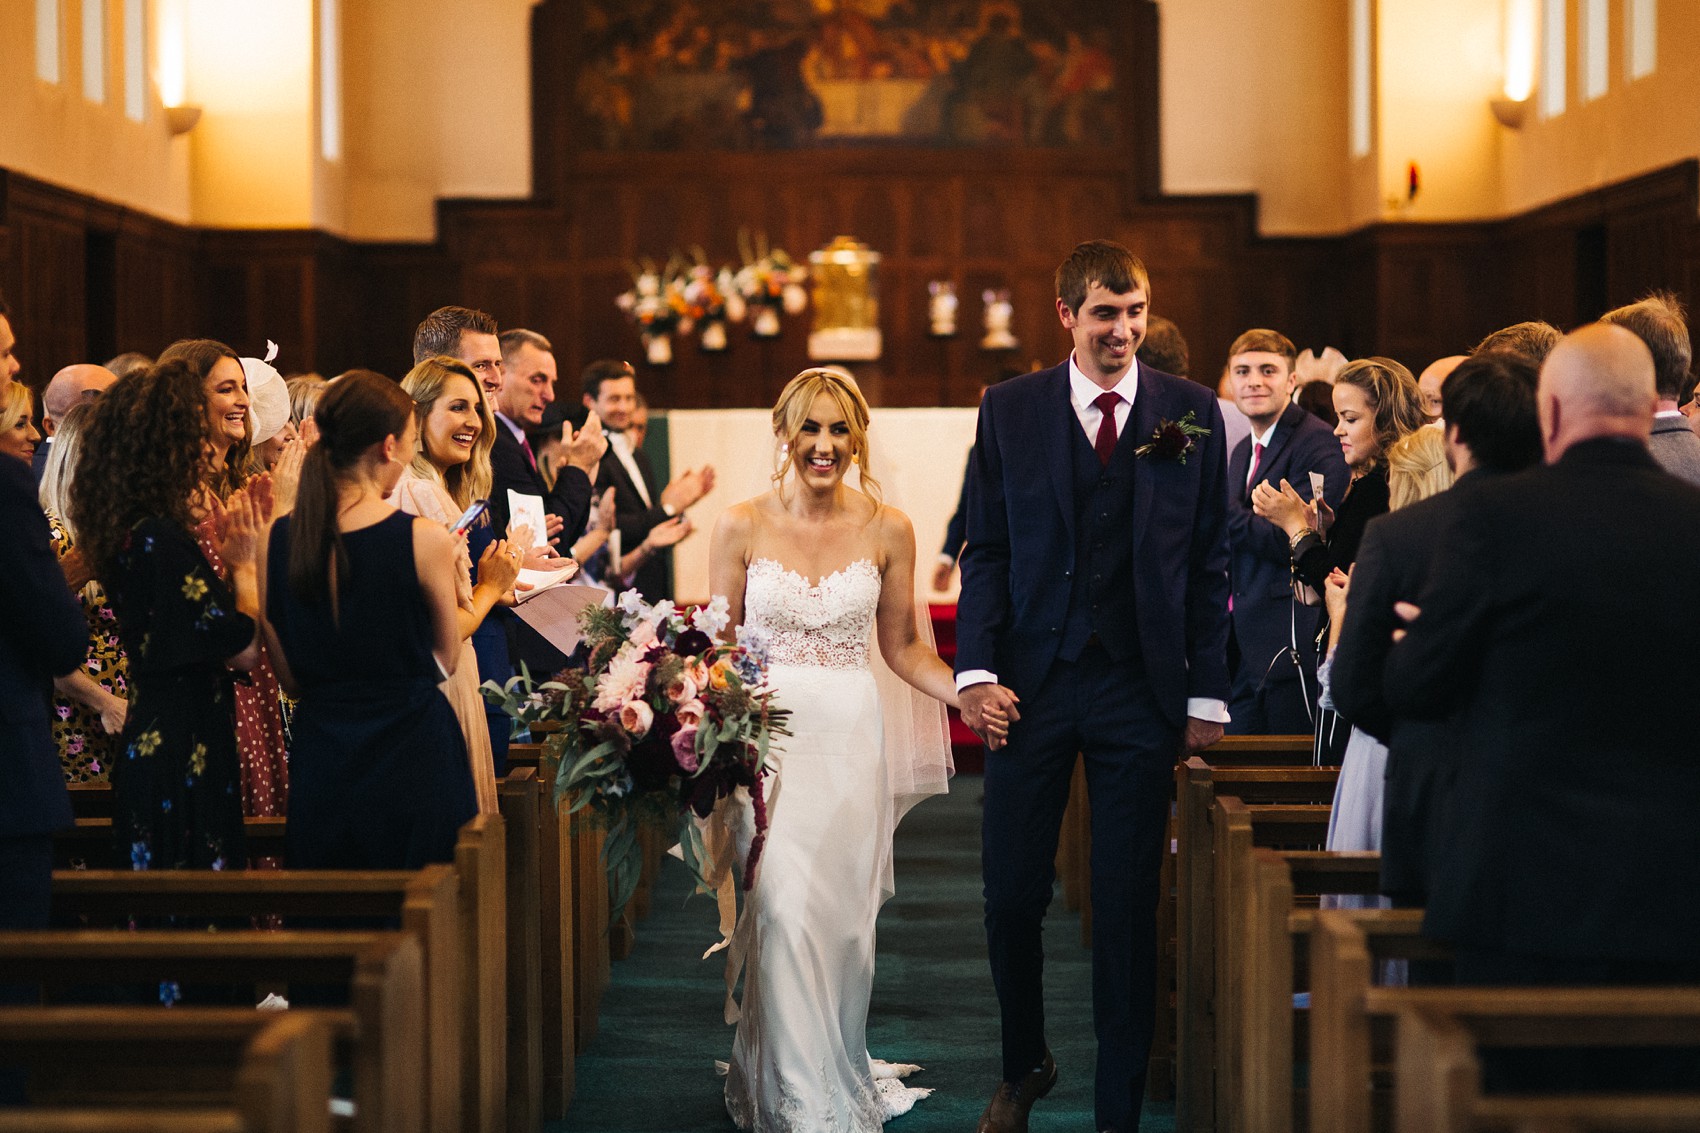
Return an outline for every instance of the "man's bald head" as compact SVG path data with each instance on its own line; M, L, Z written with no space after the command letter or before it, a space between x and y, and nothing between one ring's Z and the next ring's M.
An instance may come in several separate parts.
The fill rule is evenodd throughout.
M1560 339L1540 370L1538 402L1547 463L1555 462L1574 443L1602 437L1618 437L1647 443L1657 400L1652 354L1638 336L1622 327L1594 322Z
M62 369L53 376L43 394L43 423L46 434L52 435L61 419L80 401L96 399L119 378L104 366L92 364L73 364Z
M1422 396L1424 413L1431 422L1441 418L1441 389L1445 380L1459 364L1465 360L1466 355L1453 355L1441 358L1429 364L1418 377L1418 385Z

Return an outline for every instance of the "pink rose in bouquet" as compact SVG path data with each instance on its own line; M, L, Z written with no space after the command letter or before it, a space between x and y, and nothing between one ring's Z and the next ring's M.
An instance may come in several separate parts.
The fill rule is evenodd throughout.
M669 701L677 705L693 700L697 697L700 690L698 685L688 674L682 673L670 681L666 689L666 695Z
M681 727L694 729L699 726L706 710L704 703L699 699L694 698L678 704L675 710L675 715Z
M635 738L641 738L649 732L654 722L654 713L648 704L640 700L626 702L620 709L619 716L620 726Z

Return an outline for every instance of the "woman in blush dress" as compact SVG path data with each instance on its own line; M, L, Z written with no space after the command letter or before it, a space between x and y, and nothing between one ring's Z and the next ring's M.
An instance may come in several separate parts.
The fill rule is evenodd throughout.
M486 498L491 490L490 449L493 445L495 422L471 369L453 358L440 356L420 362L404 378L400 387L414 402L419 438L418 453L398 482L388 501L402 511L451 528L473 501ZM495 813L498 809L492 749L471 637L497 603L512 600L512 589L520 567L507 542L496 538L487 517L480 517L466 533L460 548L461 569L456 578L461 642L455 673L441 687L455 709L467 748L480 813ZM528 544L529 538L519 538L513 546Z
M377 374L346 376L324 395L315 414L321 432L303 467L295 510L270 526L258 566L264 632L286 687L298 698L286 859L292 868L405 869L452 860L458 828L477 811L465 743L455 715L438 684L457 669L461 655L456 590L458 540L442 525L397 511L384 501L416 454L418 431L413 402L395 383Z
M114 794L114 833L122 853L136 869L243 868L246 864L239 762L233 712L233 682L256 663L259 647L255 629L259 609L255 565L260 509L242 490L203 501L210 517L204 525L194 506L215 451L199 382L183 363L165 363L127 376L101 396L83 436L69 516L94 574L100 579L116 617L129 668L130 696L127 718L110 776ZM226 571L215 572L197 544L201 538L214 538Z
M213 452L201 490L202 501L221 500L247 483L252 446L247 381L242 362L230 347L210 339L180 340L161 353L160 362L174 361L186 364L188 380L195 382L202 394ZM234 720L241 760L243 809L248 817L274 817L286 814L289 785L287 739L280 686L270 654L262 642L260 656L245 680L236 686ZM210 513L203 506L197 533L203 553L215 572L225 577L228 573L212 531ZM270 492L261 492L262 502Z
M732 625L766 637L777 704L793 712L774 774L763 783L771 823L732 946L732 964L744 964L744 993L725 1088L726 1107L739 1128L767 1131L875 1131L931 1091L906 1088L899 1078L915 1068L872 1061L866 1047L866 1024L874 967L875 918L891 887L894 826L909 804L944 790L949 767L943 707L957 701L952 671L921 636L916 617L914 536L908 517L880 502L877 483L869 472L868 407L853 379L843 371L814 368L790 381L772 412L780 456L774 490L728 509L716 525L711 546L711 592L729 598ZM930 699L918 714L907 697L878 685L868 646L876 630L880 656L894 675ZM753 832L747 804L736 833L743 859Z

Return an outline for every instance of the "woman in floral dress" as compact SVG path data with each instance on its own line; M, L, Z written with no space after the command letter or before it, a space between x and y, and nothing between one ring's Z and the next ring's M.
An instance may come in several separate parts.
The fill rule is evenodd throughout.
M99 582L91 580L78 591L89 630L89 645L83 670L55 682L52 729L68 784L107 782L127 710L128 670L115 615ZM67 519L75 464L81 449L82 432L93 412L93 403L80 403L59 420L40 484L40 500L48 519L53 549L62 560L73 557L77 545Z
M212 446L200 386L183 364L162 364L119 382L98 402L85 433L70 515L94 571L103 581L129 662L131 700L118 756L112 767L115 837L134 868L241 868L246 864L240 774L233 717L233 687L237 671L248 671L257 658L255 556L259 525L258 507L240 490L222 504L200 490ZM230 580L227 585L202 554L194 532L196 499L209 510Z

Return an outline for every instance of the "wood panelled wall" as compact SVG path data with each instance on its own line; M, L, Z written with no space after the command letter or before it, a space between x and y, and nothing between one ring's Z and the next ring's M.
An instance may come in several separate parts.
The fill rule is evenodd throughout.
M1127 205L1108 187L1113 172L1003 167L996 178L933 154L914 154L882 173L856 167L863 156L817 152L789 158L781 176L764 182L728 158L721 178L673 177L672 158L585 175L566 208L536 203L446 203L442 241L434 245L363 245L312 232L234 232L188 229L0 171L0 287L10 303L29 382L38 386L60 366L132 349L154 353L178 336L213 334L248 352L279 341L284 367L334 373L359 365L398 375L408 367L411 330L424 313L451 301L484 306L505 325L531 325L555 340L565 393L583 362L606 355L639 356L637 335L614 312L611 297L627 284L626 257L644 250L702 243L712 254L729 255L739 216L799 254L845 230L885 253L882 311L887 350L869 385L884 404L972 404L980 379L1001 365L1062 358L1068 344L1052 312L1051 272L1078 236L1108 234L1139 250L1151 266L1155 309L1178 322L1191 343L1195 376L1216 373L1231 337L1251 325L1281 328L1302 346L1336 345L1351 357L1380 352L1418 366L1467 347L1491 329L1530 317L1571 327L1655 288L1671 288L1693 307L1700 296L1700 165L1690 161L1501 222L1446 225L1385 224L1331 239L1260 239L1250 198L1167 198ZM735 329L732 349L713 356L682 343L674 367L643 370L642 383L657 406L766 406L785 379L805 364L806 314L769 342ZM978 351L979 289L994 285L1012 288L1022 349L1007 357ZM960 336L942 342L925 336L925 283L951 277L964 298Z

